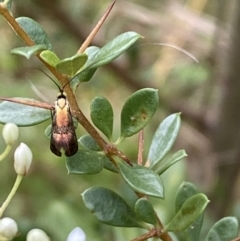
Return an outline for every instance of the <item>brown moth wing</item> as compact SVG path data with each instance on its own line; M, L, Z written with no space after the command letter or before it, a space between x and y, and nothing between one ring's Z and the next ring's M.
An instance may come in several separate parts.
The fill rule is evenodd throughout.
M52 152L58 156L61 156L61 150L63 149L65 153L66 156L71 156L75 154L78 150L78 143L72 118L69 107L66 104L66 108L54 110L52 114L52 128L51 135L50 148Z

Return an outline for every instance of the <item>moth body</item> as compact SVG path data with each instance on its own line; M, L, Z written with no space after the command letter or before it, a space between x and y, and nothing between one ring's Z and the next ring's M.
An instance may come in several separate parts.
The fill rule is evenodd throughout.
M51 135L50 148L52 152L58 156L62 155L61 151L63 150L64 151L66 156L71 156L75 154L78 150L78 143L72 118L69 104L68 102L66 93L62 91L60 91L55 102L54 109L52 113L52 128Z

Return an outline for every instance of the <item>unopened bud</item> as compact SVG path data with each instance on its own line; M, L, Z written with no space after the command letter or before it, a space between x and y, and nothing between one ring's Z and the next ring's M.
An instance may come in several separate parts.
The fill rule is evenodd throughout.
M17 140L19 135L19 131L18 126L12 123L8 123L6 124L5 124L2 131L2 135L4 140L7 145L13 145L16 140Z
M6 217L0 220L0 239L1 241L1 237L7 240L12 240L16 235L18 231L18 227L16 222L12 219L8 217Z
M50 241L50 239L45 232L40 229L33 229L29 231L26 238L26 241Z
M32 162L32 153L30 149L26 144L22 143L20 143L20 144L15 151L14 156L14 166L15 170L18 175L26 175L29 169Z
M86 236L84 232L81 228L77 227L73 229L69 234L67 238L67 241L86 241Z

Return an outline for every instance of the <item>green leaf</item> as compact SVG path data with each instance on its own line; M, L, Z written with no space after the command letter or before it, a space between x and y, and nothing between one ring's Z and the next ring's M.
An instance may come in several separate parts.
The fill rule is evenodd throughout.
M106 157L108 156L105 156L104 161L104 168L108 170L113 172L118 173L118 168Z
M95 46L91 46L87 48L84 53L87 54L88 57L87 62L86 62L84 67L78 71L71 81L71 85L72 89L76 89L79 84L83 82L87 82L91 79L95 72L96 72L97 68L91 68L89 64L93 62L94 57L99 50L101 48L99 48ZM86 67L87 66L89 67Z
M135 211L138 219L142 220L144 222L149 223L155 225L156 225L157 221L156 215L152 205L146 198L139 198L135 204Z
M26 57L28 59L30 59L31 56L34 55L40 51L46 49L46 46L41 44L37 45L36 45L28 47L22 47L16 48L12 50L11 49L11 54L20 55Z
M41 44L45 45L47 49L51 49L52 47L47 35L40 25L35 21L33 19L26 17L20 17L16 19L16 20L20 26L29 36L34 42L36 45Z
M87 134L85 135L84 135L81 137L80 137L78 141L81 145L83 147L86 149L94 151L101 151L101 149L94 139L89 135Z
M195 195L199 193L195 186L191 183L187 182L183 182L180 186L177 192L175 204L176 206L176 212L178 212L186 200ZM199 236L200 231L202 226L203 220L203 214L202 214L191 224L192 225L185 230L184 229L185 235L185 239L188 241L197 241Z
M47 50L43 51L40 54L41 59L45 61L44 62L48 63L51 66L55 68L56 66L60 61L60 60L57 55L54 52Z
M113 127L113 110L111 105L109 101L104 97L95 97L92 102L91 105L91 117L92 121L96 127L104 133L108 139L111 139L112 135Z
M80 70L74 77L71 82L71 86L73 89L77 89L76 88L79 84L80 83L89 81L92 77L97 69L98 68L86 68L86 66L89 66L89 63L92 62L94 57L99 50L100 48L95 46L91 46L87 48L84 53L88 56L87 62L85 63L85 67Z
M111 41L109 42L103 47L95 54L94 58L91 59L85 67L86 68L96 68L100 66L105 65L112 61L114 59L118 57L127 49L137 41L137 40L142 37L137 33L133 32L127 32L118 36Z
M83 192L82 195L85 206L95 215L97 219L104 223L114 226L125 227L140 227L135 214L126 202L116 193L106 188L100 187L92 187Z
M165 172L168 168L177 162L181 160L188 155L186 154L185 150L180 150L178 151L169 157L168 156L164 158L155 172L159 174L160 175Z
M76 88L80 83L87 82L91 79L95 72L96 72L97 68L92 69L91 67L91 69L87 69L80 72L75 75L71 82L71 88L72 86L75 90Z
M230 241L238 237L238 220L234 217L224 217L213 225L213 226L210 230L205 239L205 241Z
M97 152L85 150L78 150L78 151L75 155L66 158L67 162L66 162L68 173L73 174L95 174L101 172L101 171L103 168L103 160L104 156L97 153Z
M59 73L65 74L71 76L72 76L85 64L87 60L87 55L84 53L82 54L75 55L69 58L66 58L57 63L56 68Z
M96 54L99 52L100 48L96 46L91 46L87 48L84 53L86 53L88 57L88 59L86 63L86 65L89 65L89 62L92 62L94 59Z
M164 190L162 182L160 177L153 171L145 167L136 165L132 166L131 166L120 160L116 160L117 164L119 168L121 174L126 182L134 191L151 196L161 198L165 197L164 196Z
M9 122L14 123L19 126L30 126L38 124L45 121L50 118L51 118L51 115L50 110L48 110L41 108L15 103L5 101L0 104L0 123L7 123ZM24 99L26 98L21 98Z
M121 116L121 138L123 138L128 137L133 135L142 129L149 121L156 111L158 107L158 95L157 90L149 88L145 88L138 91L137 91L131 95L125 103L122 109Z
M176 113L169 116L165 119L163 121L159 126L154 135L151 143L147 159L149 160L150 166L152 168L161 161L171 148L174 143L177 136L179 132L181 120L180 117L180 113Z
M78 142L79 142L81 146L89 150L94 151L101 151L101 149L96 142L90 135L87 134L79 138ZM113 164L103 152L101 152L97 154L101 156L103 162L104 168L110 171L117 173L118 171L117 167Z
M205 195L201 193L200 193L193 196L186 200L177 213L169 223L165 226L164 231L182 231L188 228L203 212L207 205L209 201Z
M175 206L175 212L177 213L185 202L186 200L195 195L199 193L194 184L193 184L189 182L183 182L179 187L176 195Z

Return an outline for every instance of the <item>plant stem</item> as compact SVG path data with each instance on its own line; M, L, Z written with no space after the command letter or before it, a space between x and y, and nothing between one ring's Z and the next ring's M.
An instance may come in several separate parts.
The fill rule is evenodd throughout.
M111 11L116 1L116 0L108 7L108 8L102 17L94 28L88 36L84 42L81 46L77 53L77 54L82 53L85 51L85 50L90 44L92 40L98 32L106 19Z
M141 236L139 236L139 237L132 240L130 241L143 241L148 239L152 237L155 237L157 233L155 228L153 229L151 229L148 233L144 234Z
M0 156L0 161L2 161L9 153L12 147L11 145L7 145L4 151Z
M72 112L76 118L79 122L86 130L96 141L106 154L107 156L111 157L110 159L112 160L112 155L115 155L122 159L126 162L130 164L130 162L128 158L120 151L113 145L108 144L95 129L84 115L80 109L74 95L72 90L68 84L65 89ZM8 10L3 3L0 3L0 12L3 16L8 22L13 29L20 37L26 44L27 46L31 46L35 44L32 40L27 34L19 25L14 18L9 12ZM68 82L69 78L65 75L58 73L55 68L54 68L46 63L41 59L39 54L36 55L43 64L51 71L54 76L58 79L62 86ZM109 13L115 2L108 8L104 16ZM89 44L90 42L91 38L90 40L89 38ZM102 18L100 21L101 22ZM94 37L93 35L92 38Z
M23 176L24 175L18 175L15 182L13 187L7 198L2 205L0 209L0 218L1 218L5 210L9 204L16 192L22 180Z

